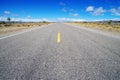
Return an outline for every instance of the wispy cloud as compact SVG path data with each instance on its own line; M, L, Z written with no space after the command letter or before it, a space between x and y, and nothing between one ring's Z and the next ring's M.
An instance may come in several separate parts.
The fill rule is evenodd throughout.
M94 10L94 6L88 6L86 9L87 12L93 11Z
M25 17L28 18L28 19L32 17L29 15Z
M63 2L58 3L61 5L59 6L63 6L62 7L61 11L63 12L67 12L68 11L65 3Z
M104 9L103 8L103 7L94 8L94 6L89 6L86 8L86 12L90 12L94 15L96 16L99 15L105 15L103 14L107 11Z
M76 11L72 8L68 11L73 12L74 12Z
M12 13L9 11L5 11L1 13L3 14L0 15L0 20L4 20L2 21L6 20L6 17Z
M77 13L71 13L69 14L75 17L79 16L79 14Z
M50 19L44 18L29 18L31 19L25 18L11 18L12 21L16 21L29 22L40 22L44 21L53 22L71 22L76 21L74 22L85 21L106 21L111 19L99 19L89 20L78 18L70 18L62 17L60 18L54 18ZM110 20L120 20L120 19L116 18L112 19ZM2 17L0 17L0 20L2 20ZM4 20L7 21L7 20L8 19Z
M16 14L12 14L13 17L18 17L20 15Z
M89 12L96 16L100 15L104 15L104 13L111 13L116 16L120 16L120 7L117 8L105 9L102 7L95 8L94 6L89 6L86 8L86 12Z
M110 10L109 11L115 15L118 16L120 16L120 7L116 8L118 9L113 8Z
M42 19L38 18L39 19L35 18L29 18L31 19L27 18L11 18L12 21L17 21L30 22L36 22L47 21L51 21L46 18L40 18Z
M62 6L63 6L67 5L63 2L58 3Z
M62 9L63 12L67 12L67 10L65 7L63 8Z
M11 14L11 12L9 11L4 11L5 16L6 15Z
M76 17L79 16L79 15L76 10L75 10L72 8L67 7L67 5L65 3L61 2L60 1L60 5L64 8L61 9L62 12L67 12L68 14L68 15Z
M51 19L43 18L39 19L41 18L36 19L30 18L31 19L25 18L11 18L12 21L17 21L30 22L40 22L44 21L53 22L63 22L70 21L68 22L77 21L87 21L85 19L73 18L57 18Z
M59 22L70 21L85 21L87 20L76 18L57 18L58 23Z
M106 12L105 8L104 10L103 7L101 7L97 8L97 9L93 11L93 15L104 15L104 12Z

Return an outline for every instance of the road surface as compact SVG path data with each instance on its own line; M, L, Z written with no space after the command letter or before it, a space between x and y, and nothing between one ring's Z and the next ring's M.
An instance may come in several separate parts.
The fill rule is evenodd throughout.
M27 32L12 36L1 39L0 40L0 80L120 80L120 38L115 37L102 34L96 31L88 30L81 27L79 28L65 24L59 23L53 23L55 24L50 24L41 28L37 29Z

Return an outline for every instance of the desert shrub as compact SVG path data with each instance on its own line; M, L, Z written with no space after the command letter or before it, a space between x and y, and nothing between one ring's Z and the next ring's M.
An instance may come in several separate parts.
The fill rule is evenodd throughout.
M45 21L43 21L43 23L48 23Z
M32 25L29 24L26 26L30 27Z
M8 23L4 25L7 27L12 25Z
M17 24L17 27L21 27L21 25L19 24Z
M0 24L5 24L5 21L1 21Z
M113 30L113 28L111 27L106 28L109 30Z
M85 20L83 23L87 23Z
M112 21L113 20L111 20L107 22L109 26L110 24L111 26Z

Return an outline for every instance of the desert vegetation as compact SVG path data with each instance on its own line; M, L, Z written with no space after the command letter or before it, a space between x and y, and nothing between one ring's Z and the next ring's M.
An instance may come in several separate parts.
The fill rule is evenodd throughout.
M83 22L73 22L70 24L79 25L85 27L90 27L100 29L108 30L112 31L116 31L120 32L120 21L114 21L110 20L108 21L104 21L90 22L85 21Z
M10 17L9 18L8 16L7 21L0 21L0 34L9 32L13 31L17 31L18 30L30 28L34 27L38 27L42 25L46 25L50 23L45 21L41 22L19 22L21 21L18 22L12 21Z

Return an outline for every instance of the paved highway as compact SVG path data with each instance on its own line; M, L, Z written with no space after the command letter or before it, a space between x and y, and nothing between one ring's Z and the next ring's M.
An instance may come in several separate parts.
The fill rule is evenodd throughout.
M31 31L12 36L3 38L0 39L0 80L120 80L120 40L119 36L117 37L103 34L98 31L91 30L80 27L80 28L61 23L55 23L47 25L41 28L35 29Z

